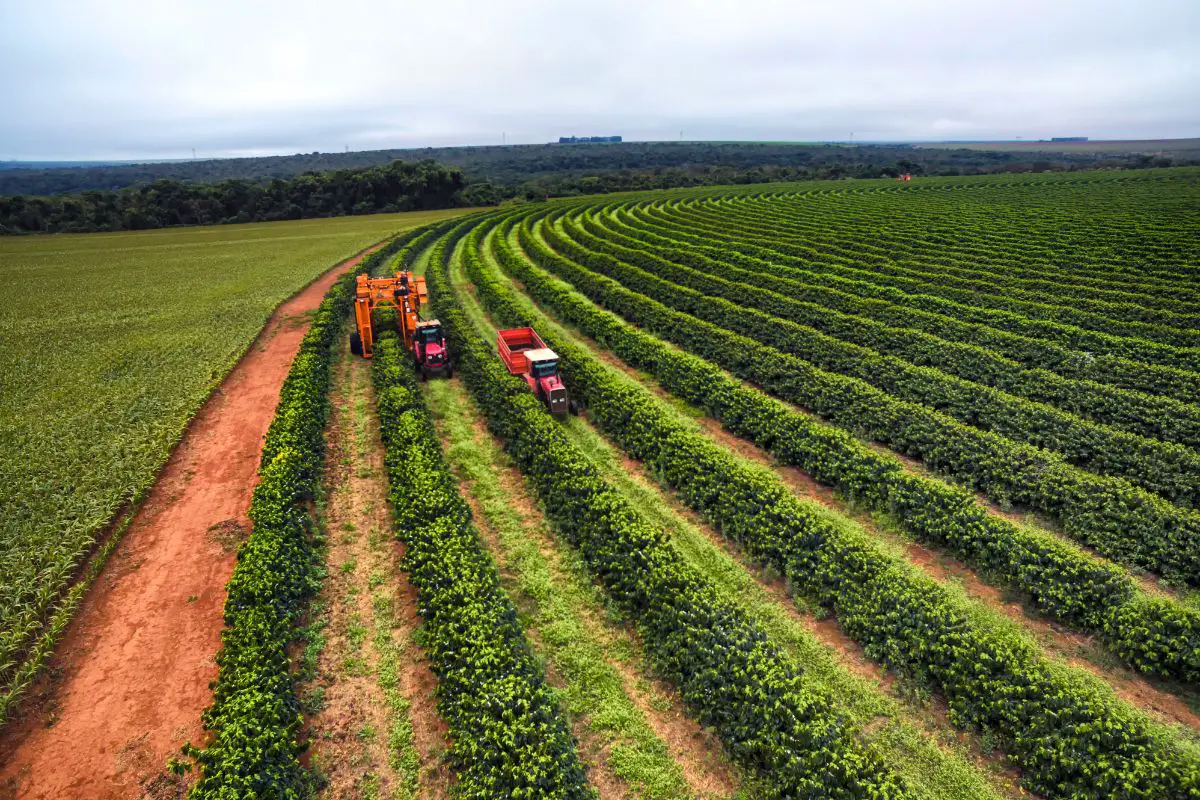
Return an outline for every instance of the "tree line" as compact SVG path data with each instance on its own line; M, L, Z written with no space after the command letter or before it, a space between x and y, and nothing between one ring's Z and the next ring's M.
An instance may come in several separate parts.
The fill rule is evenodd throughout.
M273 179L266 182L236 179L212 183L195 183L161 178L148 184L115 190L87 190L75 195L0 197L0 234L47 232L84 232L149 229L178 226L253 222L446 208L461 204L466 180L461 170L426 160L417 162L395 161L384 166L307 173L290 179Z
M1152 159L1160 167L1200 160L1200 139L1194 149L1172 151L1169 158L1129 153L998 151L917 148L910 145L845 145L774 142L622 142L602 146L557 144L427 148L326 153L316 152L284 156L176 161L155 163L15 168L0 168L0 195L53 195L91 190L115 190L165 179L208 184L241 178L261 183L277 178L287 180L306 173L383 166L397 159L410 162L429 160L461 169L469 183L487 182L516 190L528 181L566 181L583 176L624 170L626 182L636 174L647 182L657 170L694 180L696 171L721 168L742 171L776 168L794 170L799 177L821 177L823 169L834 175L856 176L908 161L919 165L921 174L976 174L980 172L1140 166Z

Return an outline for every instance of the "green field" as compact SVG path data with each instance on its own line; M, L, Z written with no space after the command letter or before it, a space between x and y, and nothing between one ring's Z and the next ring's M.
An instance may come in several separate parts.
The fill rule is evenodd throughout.
M0 239L0 279L5 301L0 309L0 467L0 697L5 696L47 628L47 619L93 548L96 536L122 507L145 490L202 401L247 348L274 308L333 264L398 231L463 212L456 210L108 234L44 236Z

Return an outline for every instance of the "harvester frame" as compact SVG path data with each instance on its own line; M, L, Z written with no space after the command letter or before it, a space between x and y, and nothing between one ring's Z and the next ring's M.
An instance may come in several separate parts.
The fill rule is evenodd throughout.
M409 271L398 271L392 277L372 278L364 274L356 277L354 306L356 329L351 335L350 348L353 353L368 358L373 357L375 336L373 314L379 308L393 308L396 312L396 323L403 342L404 349L410 353L423 379L433 372L441 372L450 378L453 367L446 348L439 320L423 320L420 316L421 307L428 302L428 294L424 277Z

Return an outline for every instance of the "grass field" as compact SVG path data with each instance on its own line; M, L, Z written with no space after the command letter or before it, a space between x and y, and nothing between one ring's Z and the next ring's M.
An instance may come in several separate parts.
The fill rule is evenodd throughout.
M0 278L4 299L0 317L0 465L0 687L5 686L43 630L44 620L91 550L96 535L121 507L146 489L191 416L257 334L274 307L332 265L390 234L461 212L448 211L109 234L9 237L0 239Z

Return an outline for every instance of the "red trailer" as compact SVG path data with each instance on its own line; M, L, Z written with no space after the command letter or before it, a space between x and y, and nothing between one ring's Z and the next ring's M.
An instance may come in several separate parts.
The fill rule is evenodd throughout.
M548 348L531 327L498 331L497 348L502 359L511 374L523 376L530 388L539 399L546 404L551 413L561 419L570 411L575 412L575 404L571 401L558 373L558 355Z

